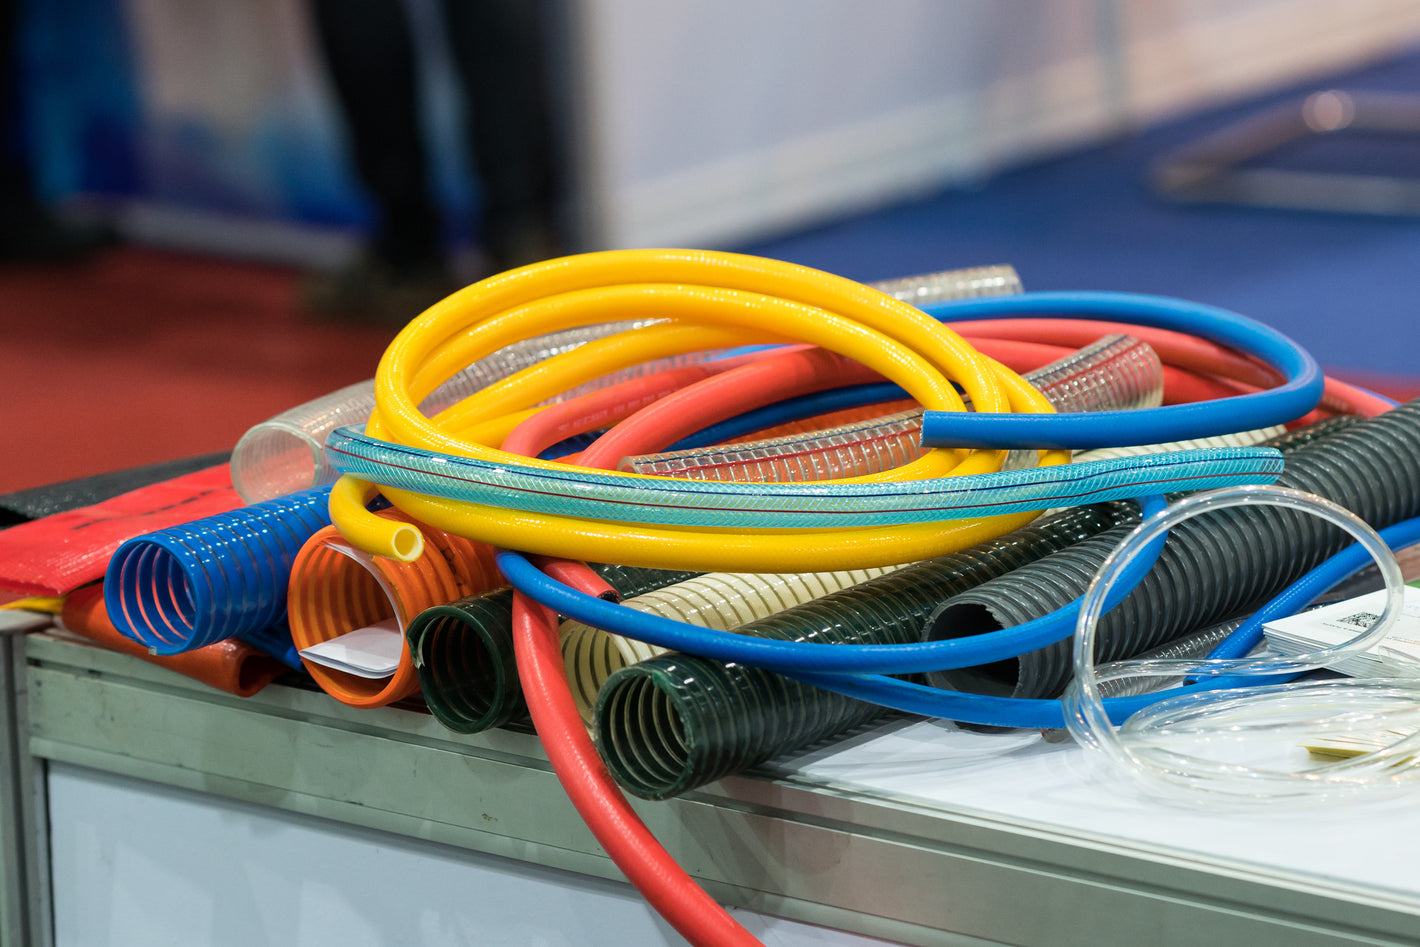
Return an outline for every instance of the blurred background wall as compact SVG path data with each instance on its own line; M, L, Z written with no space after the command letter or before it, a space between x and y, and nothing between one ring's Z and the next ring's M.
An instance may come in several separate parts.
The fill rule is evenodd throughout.
M760 237L989 174L1187 108L1229 99L1392 52L1420 36L1420 5L1404 0L851 0L559 0L558 58L574 205L583 247L722 244ZM30 0L23 45L26 127L47 195L103 208L131 239L319 266L344 256L370 219L349 168L302 0ZM466 222L479 197L457 131L456 93L431 0L411 0L430 109L424 124L452 243L472 240Z
M1105 135L1135 123L1372 57L1405 42L1420 30L1420 5L1393 0L1116 0L885 0L807 0L658 3L653 0L592 1L583 5L588 107L587 157L603 240L612 245L696 244L771 231L975 177Z

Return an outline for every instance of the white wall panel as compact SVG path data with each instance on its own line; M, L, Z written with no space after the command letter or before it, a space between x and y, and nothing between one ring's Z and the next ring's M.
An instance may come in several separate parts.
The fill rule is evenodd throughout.
M969 0L798 0L659 3L654 0L583 0L579 13L587 110L583 177L597 202L595 242L615 246L727 243L982 174L1031 156L1097 138L1120 126L1363 61L1413 40L1420 30L1420 6L1401 0L1140 0Z

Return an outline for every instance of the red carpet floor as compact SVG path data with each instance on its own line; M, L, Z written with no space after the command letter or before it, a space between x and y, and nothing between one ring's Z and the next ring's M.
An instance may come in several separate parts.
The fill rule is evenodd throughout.
M297 307L300 274L280 268L121 247L76 267L0 268L0 403L5 421L4 443L0 450L0 493L124 467L231 448L247 427L288 407L371 375L394 330L309 323Z
M4 446L0 448L0 493L141 464L231 448L249 426L293 405L373 375L379 357L395 330L309 323L297 305L300 274L282 268L121 247L77 268L0 268L0 398L5 424ZM1350 374L1349 379L1403 399L1420 394L1418 379Z

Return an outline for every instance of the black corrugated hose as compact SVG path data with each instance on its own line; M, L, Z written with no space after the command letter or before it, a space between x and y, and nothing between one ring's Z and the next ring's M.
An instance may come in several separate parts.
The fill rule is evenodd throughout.
M1157 563L1129 597L1101 619L1096 656L1100 662L1127 658L1205 625L1251 611L1350 541L1345 534L1320 520L1295 511L1271 507L1245 507L1221 511L1175 526ZM1420 399L1379 416L1354 423L1290 450L1278 484L1321 495L1351 510L1378 529L1420 513ZM958 637L1014 626L1059 608L1081 595L1101 563L1122 537L1122 530L1083 543L950 599L933 616L924 634L930 639ZM1007 661L928 675L934 684L964 691L1029 698L1060 696L1073 673L1069 639ZM1299 438L1284 436L1282 447L1293 447Z

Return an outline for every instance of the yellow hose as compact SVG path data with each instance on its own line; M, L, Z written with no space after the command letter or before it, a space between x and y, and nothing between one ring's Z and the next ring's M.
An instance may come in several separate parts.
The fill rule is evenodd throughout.
M598 252L535 264L475 283L430 308L402 330L384 353L376 378L376 408L366 428L370 435L410 446L507 464L575 472L584 468L505 453L494 446L537 402L615 368L679 351L770 340L810 342L854 359L900 385L929 410L963 410L958 384L981 411L1050 412L1051 405L1021 377L978 353L955 333L914 308L859 283L793 264L734 254L686 250ZM964 548L1023 525L1037 514L1024 513L978 520L830 530L715 530L639 525L504 509L380 488L392 503L415 519L468 538L529 552L653 567L730 571L830 571L913 561ZM667 321L618 335L587 353L588 346L530 369L474 395L431 420L416 408L422 396L464 365L523 338L584 324L660 317ZM406 559L419 553L407 534L365 510L369 485L344 477L331 495L331 517L349 542L373 554ZM909 480L992 472L1000 467L1000 451L936 451L900 469L861 480ZM1068 452L1042 452L1041 464L1068 462Z

